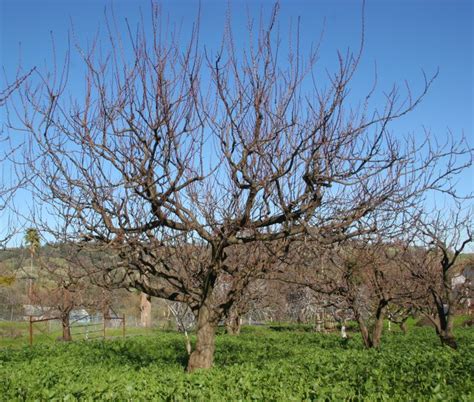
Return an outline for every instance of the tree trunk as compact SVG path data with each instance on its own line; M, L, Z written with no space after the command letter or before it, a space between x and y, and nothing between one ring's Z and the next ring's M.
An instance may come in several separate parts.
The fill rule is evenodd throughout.
M143 327L147 328L151 327L151 297L145 293L142 292L140 296L140 325Z
M382 312L376 319L373 329L372 334L371 347L378 348L380 344L382 333L383 331L384 315Z
M438 319L435 323L435 328L438 336L442 344L450 347L453 349L457 349L458 345L453 334L453 323L451 311L451 303L449 303L447 309L445 309L445 305L442 298L438 296L432 291L438 314Z
M236 335L240 334L241 326L241 319L239 315L235 312L231 312L228 317L225 323L226 331L227 334L232 335Z
M443 331L439 334L441 342L444 345L451 347L451 348L456 350L458 346L454 336L452 333L452 331L444 330L446 331Z
M366 348L378 348L380 344L383 328L385 314L384 314L387 303L383 300L379 302L375 316L375 321L369 329L366 325L363 318L357 313L356 316L358 322L362 337L363 343Z
M70 327L69 312L64 312L66 313L61 314L62 334L63 332L62 339L64 341L68 341L66 342L72 341L72 339Z
M365 324L365 323L361 317L358 317L357 320L359 325L359 329L361 333L363 343L366 348L370 348L371 346L371 341L370 337L369 332Z
M403 334L406 335L407 333L407 328L406 321L402 321L400 324L400 328Z
M442 344L450 347L456 350L458 346L453 333L453 325L452 318L449 316L439 320L439 325L434 326Z
M197 339L195 348L190 355L187 368L187 372L192 372L198 369L204 369L212 367L215 348L215 336L217 324L217 321L213 319L211 309L205 304L203 304L198 311L197 328Z

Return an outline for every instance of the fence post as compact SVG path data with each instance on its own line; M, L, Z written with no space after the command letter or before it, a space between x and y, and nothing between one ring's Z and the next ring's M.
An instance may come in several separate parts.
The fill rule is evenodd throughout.
M29 315L29 345L32 346L33 342L33 324L32 317L33 316Z
M125 314L123 314L122 317L122 334L125 339Z
M103 321L103 337L105 341L106 338L106 318L104 314Z

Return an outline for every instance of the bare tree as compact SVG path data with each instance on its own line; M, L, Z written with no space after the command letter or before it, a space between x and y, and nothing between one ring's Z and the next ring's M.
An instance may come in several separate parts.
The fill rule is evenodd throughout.
M183 333L185 336L186 346L186 350L189 356L192 351L192 345L188 333L191 329L195 327L195 316L187 305L185 303L165 301L169 311L173 316L175 320L178 331Z
M453 332L453 317L463 295L456 287L455 276L463 271L464 264L459 260L462 253L473 240L474 210L463 208L461 204L457 204L451 211L441 211L429 214L424 213L418 216L415 236L399 260L411 273L413 282L418 285L418 293L426 297L413 300L413 305L431 321L442 343L456 349L457 345Z
M333 292L341 296L346 305L353 313L355 319L358 323L364 345L368 348L379 347L381 340L384 323L389 305L407 296L405 287L406 283L403 279L403 272L399 270L392 256L393 252L391 244L380 243L376 244L370 242L345 244L331 259L336 268L330 275L339 272L339 278L335 278L336 288Z
M78 308L87 308L100 309L100 304L105 302L108 297L91 283L88 271L84 271L81 264L78 264L77 249L74 244L64 244L50 244L42 249L36 260L38 265L38 279L32 291L31 300L36 304L48 308L50 313L57 314L61 322L63 341L71 341L71 312Z
M9 84L5 85L4 89L0 89L0 107L4 106L7 100L37 68L33 68L28 71L29 72L23 73L19 70L15 79Z
M389 326L388 328L390 332L391 328L391 323L394 323L400 326L401 331L405 334L407 333L407 328L406 323L408 319L414 315L415 311L413 307L410 299L404 301L400 300L396 303L389 304L387 311L387 317Z
M391 237L406 229L401 218L387 220L386 214L378 227L377 232L323 247L318 243L311 241L304 243L293 243L295 249L291 251L287 269L283 269L280 277L285 281L304 285L319 295L313 303L318 309L318 328L324 322L323 315L329 315L342 325L349 318L354 319L358 324L365 348L372 348L380 345L384 323L390 304L400 304L414 295L414 287L409 285L410 275L406 270L401 269L396 260L398 247ZM379 216L375 221L381 221Z
M129 35L124 41L114 21L107 21L110 43L100 50L98 40L86 51L79 48L86 70L84 94L70 100L67 93L69 56L62 67L55 63L51 72L34 72L40 79L36 86L30 79L18 96L22 105L14 108L21 123L16 128L27 131L31 138L29 169L38 174L32 191L57 219L67 222L68 231L59 233L48 221L52 235L108 249L120 258L117 266L103 268L110 282L136 288L150 295L187 303L197 317L197 341L188 363L188 371L212 366L216 327L248 285L274 256L284 253L290 240L308 234L313 240L326 243L336 242L361 234L357 222L366 218L376 208L409 208L426 189L452 191L448 179L469 162L455 158L468 152L463 144L449 144L444 148L434 148L427 138L420 145L412 139L398 140L388 129L391 122L414 109L428 91L433 78L426 78L420 95L403 97L398 88L391 89L382 108L369 110L373 90L364 96L359 107L347 105L350 86L362 52L338 54L339 68L322 81L315 74L317 51L312 51L305 57L300 53L298 37L282 51L276 27L278 8L276 3L267 24L249 24L249 41L245 51L239 52L234 44L230 22L226 26L221 48L213 53L198 44L198 26L194 26L189 41L182 42L178 33L165 34L157 5L152 6L150 35L144 20L136 31L128 26ZM249 271L249 265L230 261L240 247L247 247L263 261ZM232 284L224 296L218 289L224 282ZM444 172L434 168L447 158ZM363 232L377 230L374 225L363 226Z

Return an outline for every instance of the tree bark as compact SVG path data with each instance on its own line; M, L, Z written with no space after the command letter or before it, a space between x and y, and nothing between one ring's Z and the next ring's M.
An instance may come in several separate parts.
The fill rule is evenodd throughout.
M195 348L190 355L187 368L187 372L192 372L198 369L204 369L212 367L215 348L215 336L217 324L213 318L211 309L204 303L199 309L198 313L197 332L197 339Z
M383 328L385 313L385 308L387 304L384 300L380 301L376 311L375 317L375 321L370 328L366 325L363 318L357 313L356 316L364 345L367 348L378 348L380 344Z
M62 340L67 342L72 341L72 339L70 327L69 312L64 312L66 313L61 314L62 334L63 332L62 339Z
M443 317L443 319L439 319L439 322L435 326L436 331L442 345L448 346L456 350L458 347L456 340L453 333L453 325L452 320L450 316L446 317Z
M371 343L371 347L378 348L380 345L381 338L383 330L384 316L382 312L376 319L375 323L374 324Z
M451 311L451 303L448 304L447 312L444 307L443 299L439 297L433 292L434 302L435 302L438 314L438 320L434 320L435 328L442 345L450 346L453 349L457 349L458 346L453 333L453 323Z
M231 312L225 323L226 331L227 334L232 335L236 335L240 334L241 326L241 320L240 315L234 312Z
M403 334L406 335L407 333L407 328L406 321L402 321L399 325L400 325L400 328Z
M447 330L446 330L439 332L439 336L442 344L451 347L451 348L456 350L458 347L457 342L454 336L451 331Z
M370 348L371 346L371 342L369 332L365 324L365 323L361 317L358 317L357 320L359 325L359 329L361 333L363 343L366 348Z
M151 327L151 297L145 293L142 292L140 296L140 325L143 327L147 328Z

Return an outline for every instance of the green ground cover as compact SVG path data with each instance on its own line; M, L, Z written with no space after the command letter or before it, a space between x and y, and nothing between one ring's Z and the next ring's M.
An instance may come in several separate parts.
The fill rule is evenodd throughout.
M245 328L241 336L218 335L214 369L189 375L184 372L186 356L182 334L158 331L155 335L105 341L80 341L72 343L41 344L33 347L0 349L0 398L4 400L49 400L53 399L126 400L200 400L204 401L237 400L390 400L473 400L474 337L472 329L456 329L460 347L457 352L441 346L431 328L414 328L405 336L398 332L385 335L381 350L364 350L356 333L345 343L335 334L330 335L318 334L282 326L270 328Z

